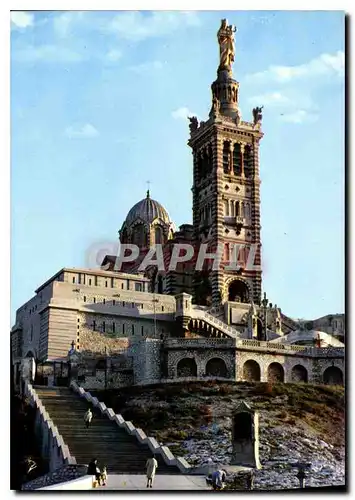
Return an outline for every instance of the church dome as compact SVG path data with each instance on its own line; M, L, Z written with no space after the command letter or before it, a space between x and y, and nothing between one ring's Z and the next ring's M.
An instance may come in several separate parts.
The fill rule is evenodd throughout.
M160 203L155 200L151 199L149 191L147 191L147 196L143 199L134 205L130 210L127 216L125 221L126 225L130 225L138 219L140 219L149 224L150 224L157 218L161 219L164 223L170 225L171 223L168 213L164 207Z

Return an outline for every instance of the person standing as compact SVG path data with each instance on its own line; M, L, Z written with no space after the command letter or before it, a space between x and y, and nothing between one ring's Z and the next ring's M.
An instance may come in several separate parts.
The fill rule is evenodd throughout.
M95 479L97 483L100 481L100 470L98 467L96 458L94 458L89 464L88 466L87 473L89 475L95 476Z
M88 427L89 429L93 415L90 408L89 408L85 414L84 417L84 421L87 429Z
M148 487L152 488L152 485L155 475L156 470L158 467L157 459L156 461L154 454L153 457L148 459L146 463L147 486L148 489Z

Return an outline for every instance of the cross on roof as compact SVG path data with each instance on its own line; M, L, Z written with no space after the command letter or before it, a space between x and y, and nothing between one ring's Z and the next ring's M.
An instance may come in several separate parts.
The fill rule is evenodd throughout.
M150 186L151 182L149 180L147 181L146 182L148 187L147 192L147 198L151 197L150 196Z

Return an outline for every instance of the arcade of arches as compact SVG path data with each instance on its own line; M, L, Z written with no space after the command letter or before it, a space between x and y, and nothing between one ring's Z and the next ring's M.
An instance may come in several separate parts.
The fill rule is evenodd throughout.
M228 378L230 375L227 368L225 361L221 358L216 357L208 360L206 364L205 371L205 376L215 377ZM193 377L197 376L197 366L196 362L194 358L182 358L177 364L177 377Z
M297 364L287 369L279 362L272 362L267 366L263 367L263 363L258 362L254 359L247 359L242 365L242 372L239 379L248 382L255 382L266 381L270 383L285 383L285 381L292 383L305 383L312 382L312 377L306 367L300 364ZM197 360L193 357L188 357L180 359L177 363L176 368L176 376L180 378L185 378L201 376L224 378L232 378L231 368L225 360L217 355L206 362ZM322 379L315 383L321 383L329 385L344 385L343 372L339 367L331 366L325 369Z

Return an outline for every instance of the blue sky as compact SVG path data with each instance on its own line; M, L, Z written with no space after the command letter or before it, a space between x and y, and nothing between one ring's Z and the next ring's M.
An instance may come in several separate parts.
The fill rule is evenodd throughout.
M243 119L251 121L253 105L264 105L263 124L264 137L261 144L261 210L263 266L263 286L271 301L292 317L314 318L344 310L344 16L342 12L270 11L176 12L93 12L12 12L11 33L11 259L11 300L12 320L16 309L33 295L34 289L61 268L87 266L88 249L103 242L113 243L129 209L144 196L150 179L152 196L165 206L176 225L192 222L192 156L187 144L189 130L186 115L193 113L206 120L211 104L210 86L215 78L218 61L217 31L223 16L237 26L234 76L240 83L240 105Z

